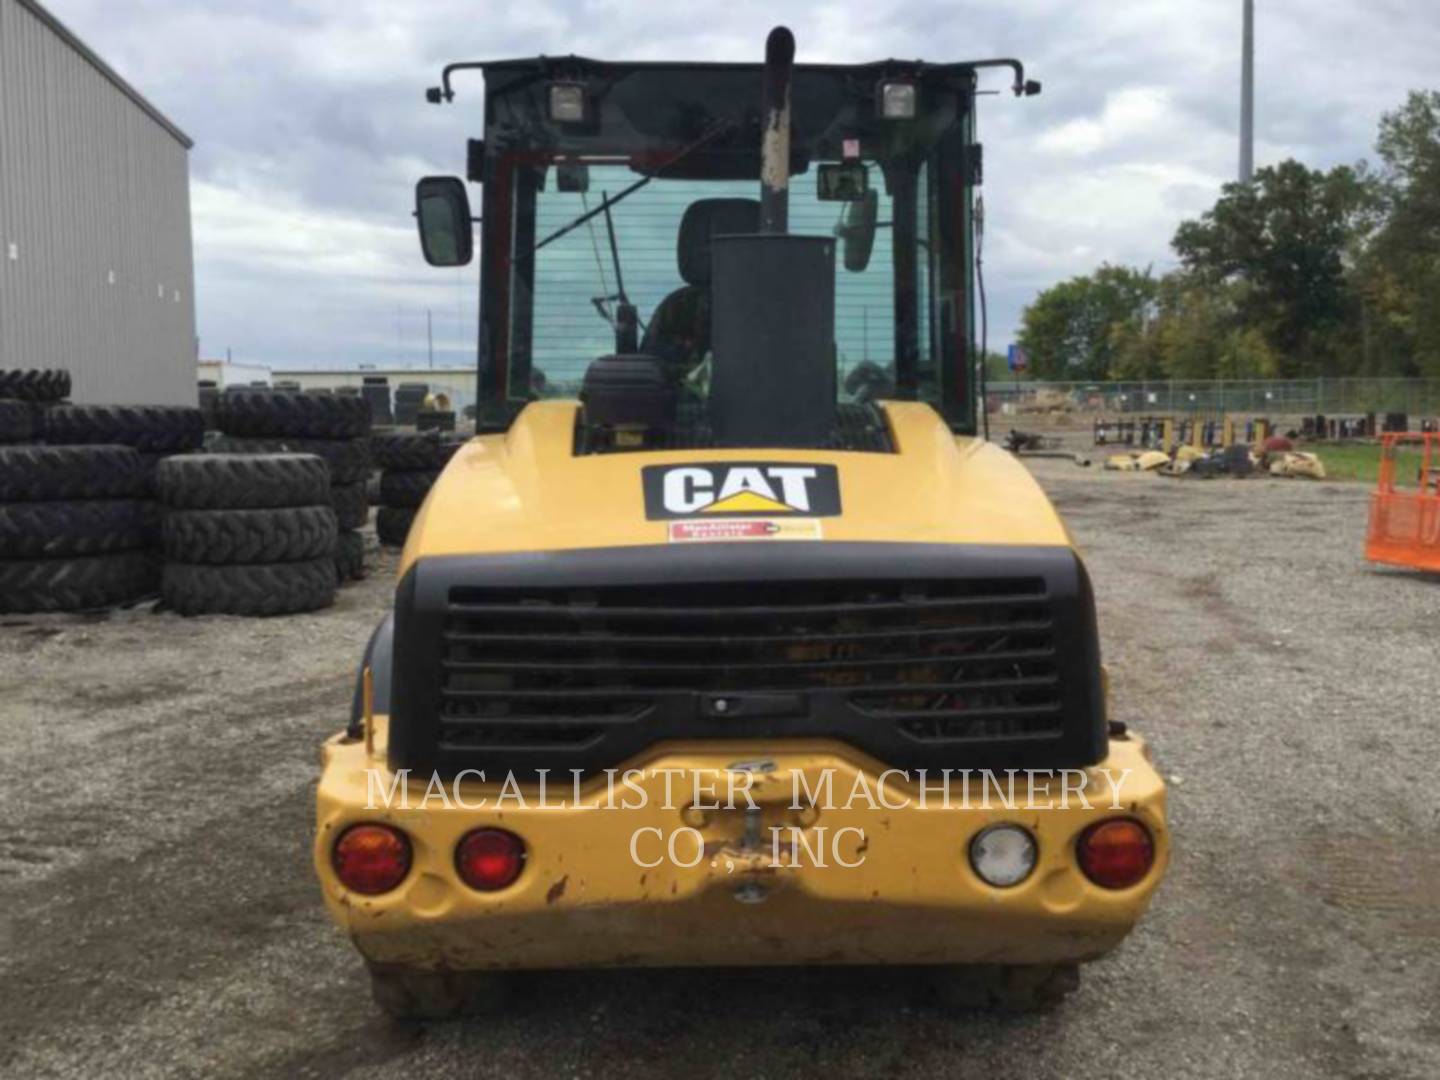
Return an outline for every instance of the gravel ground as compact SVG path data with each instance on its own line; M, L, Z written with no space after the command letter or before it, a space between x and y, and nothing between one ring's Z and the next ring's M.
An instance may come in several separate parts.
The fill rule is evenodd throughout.
M1149 736L1171 788L1176 858L1149 916L1116 955L1087 969L1081 990L1061 1012L1040 1018L945 1014L927 1005L906 973L831 971L592 973L531 978L514 1013L494 1020L423 1027L394 1026L373 1009L356 955L325 920L308 863L317 742L344 722L354 664L389 591L388 567L323 613L266 622L129 613L102 620L61 617L0 622L0 1074L19 1076L425 1076L790 1075L929 1075L1432 1078L1440 1074L1440 853L1435 780L1440 580L1368 568L1360 557L1367 494L1357 487L1299 482L1170 481L1036 461L1034 469L1065 511L1095 577L1117 716Z

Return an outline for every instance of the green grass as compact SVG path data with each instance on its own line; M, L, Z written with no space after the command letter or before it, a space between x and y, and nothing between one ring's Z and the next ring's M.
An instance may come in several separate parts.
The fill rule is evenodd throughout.
M1381 446L1377 444L1350 442L1307 444L1299 448L1316 453L1324 464L1328 478L1335 480L1361 482L1373 485L1377 482L1381 458ZM1397 486L1413 485L1422 461L1422 450L1418 446L1401 448L1397 470Z

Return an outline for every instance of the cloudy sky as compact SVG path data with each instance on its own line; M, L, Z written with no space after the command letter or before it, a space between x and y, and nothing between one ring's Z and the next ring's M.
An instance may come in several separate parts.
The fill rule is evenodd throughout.
M1046 91L1037 99L988 98L981 109L986 149L987 269L992 301L992 348L1010 341L1022 307L1039 289L1105 261L1165 267L1174 226L1208 206L1235 171L1241 0L1009 0L1003 3L871 0L867 3L633 0L45 0L53 11L197 141L191 165L201 351L279 366L424 363L426 310L433 313L438 361L471 362L474 346L474 271L433 271L419 259L410 216L413 181L426 173L464 173L464 138L479 133L480 84L464 82L454 107L430 107L422 95L446 61L571 52L611 59L681 58L754 61L777 14L795 30L801 61L856 62L891 56L946 61L1002 55L1022 57ZM1321 167L1370 155L1378 119L1412 88L1440 86L1440 7L1430 0L1258 0L1258 163L1294 157Z

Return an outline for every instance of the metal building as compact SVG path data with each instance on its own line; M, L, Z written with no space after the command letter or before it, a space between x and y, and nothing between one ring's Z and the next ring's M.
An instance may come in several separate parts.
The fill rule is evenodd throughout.
M0 367L65 367L73 374L73 400L83 402L182 404L195 402L195 320L188 161L191 140L35 0L0 0Z

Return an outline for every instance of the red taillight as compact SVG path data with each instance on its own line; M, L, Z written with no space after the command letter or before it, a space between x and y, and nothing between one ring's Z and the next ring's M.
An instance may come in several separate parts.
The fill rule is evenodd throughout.
M406 878L411 865L411 846L405 834L389 826L373 824L359 824L346 829L335 843L332 854L332 863L337 876L347 889L367 895L378 895L394 889Z
M1154 846L1150 835L1143 825L1132 819L1121 818L1105 821L1087 828L1080 836L1077 847L1077 858L1083 872L1095 884L1112 889L1125 889L1137 883L1150 871L1154 861Z
M476 890L489 892L505 888L516 880L524 866L526 855L525 843L514 834L503 830L486 828L474 831L463 837L456 849L456 866L458 874L465 883Z

